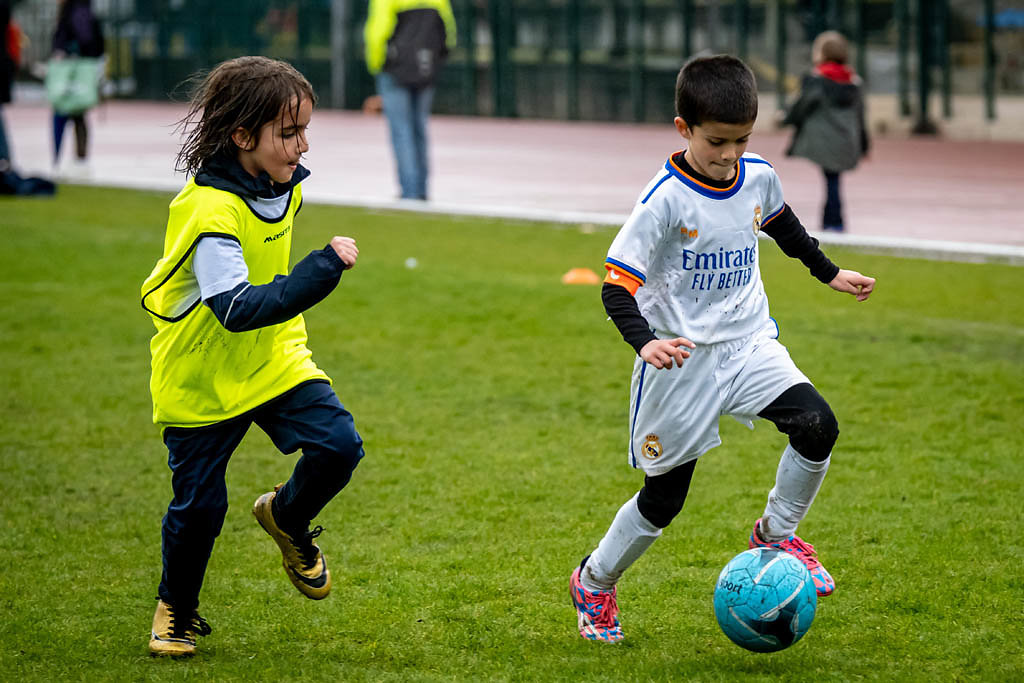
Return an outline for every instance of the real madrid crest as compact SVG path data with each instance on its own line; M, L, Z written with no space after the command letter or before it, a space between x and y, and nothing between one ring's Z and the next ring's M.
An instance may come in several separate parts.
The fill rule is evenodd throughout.
M642 453L647 459L654 460L661 456L662 452L662 447L659 438L656 434L648 434L645 438L642 448Z
M761 227L762 219L762 207L759 205L754 208L753 229L754 234L758 233Z

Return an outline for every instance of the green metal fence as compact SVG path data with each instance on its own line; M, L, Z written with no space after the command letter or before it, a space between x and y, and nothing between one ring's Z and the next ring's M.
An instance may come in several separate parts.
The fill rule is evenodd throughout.
M997 0L603 0L453 0L459 37L438 89L435 110L444 113L617 121L655 121L671 116L674 78L684 60L698 53L732 52L752 65L763 91L776 93L779 107L809 64L809 43L820 30L837 29L849 36L855 48L855 64L872 92L897 92L904 116L916 116L922 130L927 127L929 94L937 88L943 95L943 115L950 116L953 91L985 94L989 119L995 117L997 92L1015 92L1013 80L999 76L1021 62L1023 29L997 25L998 13L1013 10L1013 3ZM93 0L107 28L111 83L117 96L152 99L185 96L179 85L191 74L239 54L263 54L289 60L307 75L327 105L355 109L375 90L363 60L362 27L366 17L367 0L237 0L229 3L204 0ZM52 7L50 0L25 0L14 9L25 17L33 8ZM1000 36L1012 37L997 53L996 44Z

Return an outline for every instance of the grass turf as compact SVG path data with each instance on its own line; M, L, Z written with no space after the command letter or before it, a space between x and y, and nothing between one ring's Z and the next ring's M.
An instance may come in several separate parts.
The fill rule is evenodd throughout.
M339 233L358 238L361 259L336 292L306 315L314 357L329 374L366 441L367 455L351 483L317 520L328 529L320 540L334 572L334 593L320 604L301 598L281 571L278 551L248 513L254 498L288 476L294 457L279 455L259 429L251 430L227 472L231 509L210 563L200 608L215 628L192 661L151 660L146 645L160 568L160 520L171 494L164 450L150 419L147 343L153 328L138 303L138 288L160 253L169 194L64 187L53 201L5 199L0 308L0 615L0 668L10 680L176 680L199 674L218 680L662 680L808 679L1006 680L1024 671L1019 629L1024 481L1020 442L1024 419L1024 269L1005 266L940 263L828 250L835 261L879 278L878 290L866 305L827 289L769 243L762 245L762 271L784 344L834 407L843 430L824 489L801 530L838 580L836 595L821 601L813 628L799 644L774 656L746 653L719 633L709 600L719 569L741 548L770 488L784 440L767 422L751 433L729 419L722 422L724 444L701 460L684 512L621 582L619 599L627 641L612 647L579 640L566 586L570 570L598 541L618 508L642 483L624 461L631 352L605 317L596 287L560 285L559 275L577 265L599 270L613 231L584 232L538 224L306 206L296 223L295 259Z

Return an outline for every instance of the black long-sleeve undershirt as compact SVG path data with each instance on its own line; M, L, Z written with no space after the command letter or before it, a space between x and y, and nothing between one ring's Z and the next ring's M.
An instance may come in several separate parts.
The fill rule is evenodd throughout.
M657 338L651 330L648 322L643 316L633 295L622 286L605 282L602 287L602 299L606 312L618 329L626 342L632 346L638 355L645 344Z
M780 214L763 227L762 231L773 239L786 255L800 260L818 280L827 284L835 278L840 269L820 249L818 240L808 234L787 203ZM602 300L607 313L627 343L639 354L644 345L657 338L650 329L650 325L641 313L633 295L622 286L604 282L602 289Z
M261 285L252 285L248 282L241 283L229 291L215 295L204 301L224 327L231 332L242 332L281 323L295 317L324 299L336 287L345 268L345 264L330 245L323 249L312 252L296 264L289 275L277 275L272 282Z
M806 230L787 203L780 214L762 227L762 231L776 242L784 254L801 261L817 279L826 284L832 281L840 270L819 248L819 241L808 234Z

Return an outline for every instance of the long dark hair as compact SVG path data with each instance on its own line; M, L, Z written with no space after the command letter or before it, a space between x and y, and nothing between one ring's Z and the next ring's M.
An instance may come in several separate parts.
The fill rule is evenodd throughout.
M176 130L185 135L185 140L176 158L175 170L194 175L208 159L219 156L235 157L237 147L232 139L233 133L240 127L254 137L265 124L277 119L288 106L297 117L298 106L306 99L316 103L316 97L310 82L288 63L260 56L245 56L226 61L218 65L206 75L198 74L191 79L192 93L188 112L177 124Z

